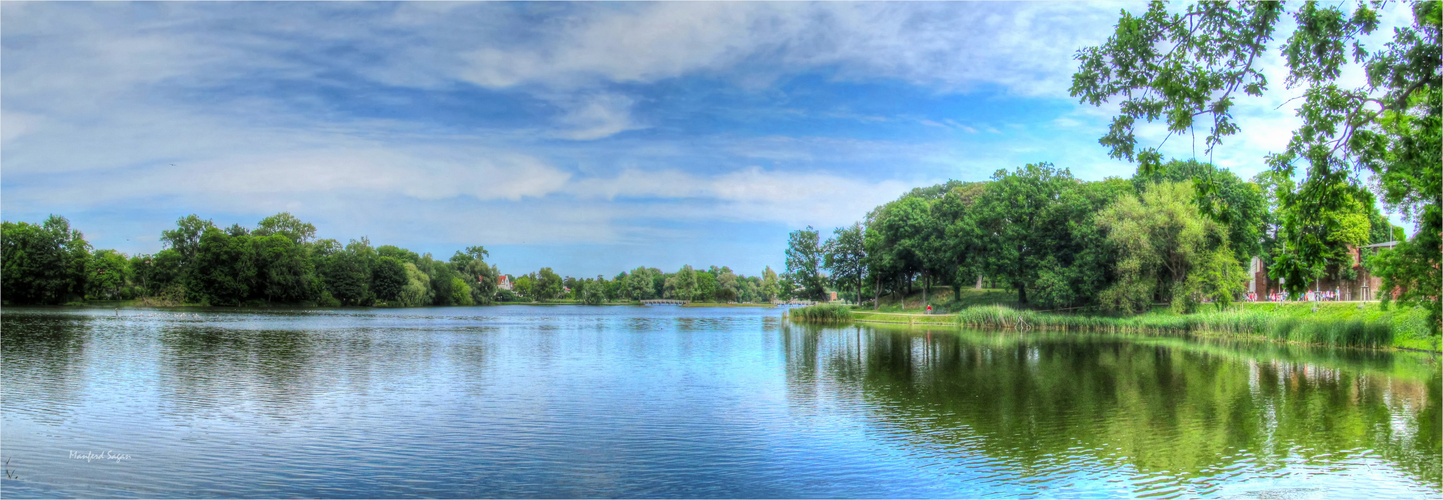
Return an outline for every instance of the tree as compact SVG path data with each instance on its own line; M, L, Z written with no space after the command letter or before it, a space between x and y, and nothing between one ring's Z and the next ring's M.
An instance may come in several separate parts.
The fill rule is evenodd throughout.
M580 300L585 304L590 305L599 305L605 302L604 290L605 286L602 282L591 281L581 284Z
M1096 223L1097 213L1121 197L1137 197L1133 184L1121 179L1113 178L1097 182L1085 182L1063 192L1050 217L1058 222L1057 232L1048 254L1040 267L1032 298L1038 306L1046 308L1059 308L1075 306L1090 306L1098 304L1098 294L1113 283L1118 251Z
M1443 280L1443 236L1443 91L1439 60L1443 57L1443 4L1420 0L1407 5L1412 15L1411 26L1395 26L1392 41L1380 50L1369 50L1360 38L1379 28L1379 3L1359 2L1350 15L1334 4L1298 3L1292 13L1298 27L1281 47L1289 70L1287 88L1301 90L1296 114L1302 121L1284 151L1266 157L1270 169L1291 180L1301 162L1307 167L1298 189L1282 193L1281 241L1269 275L1286 279L1285 287L1296 294L1327 267L1335 255L1302 226L1317 225L1314 214L1344 214L1350 197L1345 185L1363 185L1375 180L1385 202L1418 225L1413 239L1394 247L1396 261L1377 270L1389 287L1400 286L1404 302L1429 305L1433 330L1440 328L1442 303L1435 284ZM1276 22L1286 6L1280 3L1200 2L1179 13L1169 13L1160 1L1138 18L1124 12L1115 33L1104 45L1080 49L1071 92L1084 102L1099 105L1115 97L1125 97L1107 135L1100 140L1114 157L1139 160L1139 171L1148 175L1161 164L1156 148L1136 149L1134 122L1164 119L1171 133L1190 131L1198 117L1211 116L1204 153L1210 153L1224 138L1241 130L1229 114L1237 93L1260 97L1267 89L1267 81L1254 64L1273 38ZM1368 82L1359 88L1343 88L1335 81L1349 61L1363 68Z
M864 233L864 254L878 256L877 268L886 277L898 284L891 288L897 292L904 284L909 293L914 279L920 273L923 280L924 301L931 275L927 272L933 270L927 264L936 263L936 259L929 259L928 251L933 249L937 227L931 214L931 208L927 200L915 194L930 192L925 190L914 190L912 194L907 195L880 208L870 222L866 234L876 234L871 248L866 247Z
M475 304L486 305L492 302L498 287L499 272L495 267L485 263L484 259L490 253L481 246L471 246L466 248L464 252L458 251L451 257L450 262L467 280L472 297L468 300Z
M1201 213L1227 229L1236 260L1246 261L1259 253L1267 216L1267 206L1260 186L1245 182L1230 171L1218 168L1212 164L1195 160L1173 160L1151 175L1145 175L1140 172L1131 179L1135 189L1140 192L1152 183L1193 181L1197 197L1194 202Z
M562 293L562 278L554 272L548 267L544 267L539 272L533 291L537 300L551 300L559 297Z
M716 277L711 272L703 271L696 271L696 289L694 299L705 301L714 300L718 288Z
M716 287L715 296L717 301L725 303L738 300L740 293L739 277L730 270L724 267L716 279Z
M380 256L372 273L372 282L371 287L377 299L389 302L394 301L399 301L402 291L408 285L409 280L405 264L401 260L388 256Z
M69 220L52 214L43 224L35 225L23 222L17 223L4 222L0 232L0 258L3 262L3 268L0 272L0 283L6 300L18 303L57 304L73 298L83 298L86 289L87 267L90 262L90 246L79 231L70 229Z
M430 278L413 263L407 262L403 265L406 274L407 282L398 296L401 305L411 307L432 303Z
M391 245L382 245L376 249L377 255L381 257L391 257L405 263L417 263L420 259L419 255L412 251Z
M331 296L344 305L367 305L374 296L370 289L370 275L368 259L369 243L363 238L359 241L355 240L344 249L325 256L317 267L325 288Z
M201 219L193 214L177 219L177 229L162 231L161 239L171 248L177 251L179 258L179 264L183 273L188 273L200 244L200 239L207 229L215 227L211 220Z
M194 286L191 290L200 297L201 301L213 305L238 306L249 298L256 283L256 257L248 235L233 236L211 225L202 235L194 259L191 281Z
M318 293L316 285L317 278L313 263L307 252L307 247L281 234L272 234L268 236L257 236L253 234L249 238L254 247L258 291L268 301L277 301L285 303L297 303L314 299Z
M789 233L789 243L786 253L787 272L795 277L803 288L803 294L808 300L825 300L825 279L820 272L822 252L819 242L819 233L809 225L807 228Z
M984 272L1008 283L1018 294L1018 302L1028 304L1028 288L1034 288L1039 272L1066 230L1065 221L1059 220L1054 211L1065 191L1075 187L1077 182L1067 169L1057 169L1046 162L1026 165L1011 172L998 170L976 204L979 238Z
M768 301L776 300L779 296L781 287L777 273L768 266L763 271L762 282L759 291L763 300Z
M472 290L467 281L458 276L453 276L450 281L451 304L466 306L474 305L472 294Z
M854 223L853 226L835 229L833 238L828 239L824 246L825 258L825 267L830 270L833 277L839 287L851 286L854 292L853 301L860 302L860 290L865 269L865 263L866 255L864 243L864 231L861 223Z
M180 257L178 252L173 249L165 249L152 255L140 255L132 258L131 267L133 275L144 294L152 296L158 296L165 295L168 290L172 296L180 297L184 295L181 279Z
M114 250L107 249L97 251L91 254L89 263L87 267L89 274L86 284L86 296L99 299L125 299L130 297L125 296L126 288L130 280L130 261L122 254Z
M457 305L457 298L454 287L453 279L459 277L458 271L449 262L437 261L429 253L422 256L416 265L420 270L429 276L432 289L431 294L432 300L431 305L442 306Z
M652 298L653 288L653 282L650 271L644 267L637 267L626 279L626 294L634 300L643 300Z
M684 265L678 272L666 278L664 285L664 289L663 298L675 299L685 301L691 301L696 296L697 290L697 272L689 265Z
M535 299L534 292L535 278L526 274L518 277L514 280L513 289L522 296L530 299L534 301Z
M261 220L252 234L256 236L267 236L279 234L299 245L307 243L315 237L316 228L312 224L303 222L288 212L284 212L268 217Z
M1191 312L1204 295L1216 296L1241 292L1241 277L1246 273L1232 256L1225 231L1220 225L1200 215L1191 203L1196 195L1190 182L1152 184L1139 197L1122 196L1097 214L1097 225L1106 232L1108 240L1117 248L1116 281L1100 294L1101 303L1108 309L1132 313L1146 311L1154 301L1168 303L1181 312ZM1193 271L1202 267L1208 272L1193 276Z

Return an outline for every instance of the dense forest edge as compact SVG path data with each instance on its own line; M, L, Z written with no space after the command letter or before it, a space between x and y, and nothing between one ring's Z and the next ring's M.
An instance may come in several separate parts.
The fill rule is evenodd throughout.
M333 239L315 239L315 226L285 212L260 220L253 229L235 223L224 229L194 214L177 219L176 227L160 234L166 248L156 253L130 256L108 249L94 249L65 217L53 215L40 224L7 221L0 225L0 277L4 303L19 305L247 306L372 307L463 306L498 304L634 304L653 299L671 299L698 305L770 304L793 296L777 273L766 267L760 276L742 276L725 267L693 268L689 264L672 273L644 266L612 277L578 278L560 275L548 267L521 276L503 275L485 260L490 254L483 246L469 246L445 260L392 245L373 246L368 238L353 239L344 245Z

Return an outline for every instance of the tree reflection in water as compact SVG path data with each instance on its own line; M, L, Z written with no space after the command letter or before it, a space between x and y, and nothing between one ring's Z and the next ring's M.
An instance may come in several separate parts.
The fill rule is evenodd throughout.
M1276 344L1070 334L891 329L857 326L830 328L794 324L783 327L791 399L798 408L814 408L819 393L858 394L857 407L867 409L869 418L905 432L914 445L953 458L979 452L1022 476L1044 481L1066 470L1128 468L1145 477L1166 477L1155 486L1183 486L1198 494L1211 494L1222 481L1237 481L1240 475L1276 473L1295 463L1322 467L1379 458L1436 487L1440 480L1440 377L1436 359L1426 355L1306 348Z

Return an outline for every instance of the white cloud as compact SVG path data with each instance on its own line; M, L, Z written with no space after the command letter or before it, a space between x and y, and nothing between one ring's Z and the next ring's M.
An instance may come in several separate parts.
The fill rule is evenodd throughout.
M563 128L556 133L558 137L574 140L593 140L608 137L624 131L645 128L632 120L631 107L634 102L631 98L614 94L585 96L576 102L565 104L566 110L559 120Z
M39 116L33 114L13 111L6 111L0 110L0 145L6 144L32 131L38 126L41 119Z
M650 210L656 218L684 220L691 218L778 222L795 226L812 225L819 227L839 226L859 220L870 210L905 193L913 184L895 180L872 182L830 174L770 171L755 166L712 176L701 176L675 169L645 171L628 168L613 177L578 179L567 190L582 198L616 199L621 198L674 200L701 199L713 202L687 205L671 204Z
M834 66L842 77L857 79L893 78L947 90L964 90L980 84L994 84L1020 95L1065 96L1068 77L1074 69L1072 51L1085 44L1104 40L1116 18L1117 7L1088 2L1071 3L970 3L926 4L850 3L795 4L785 3L657 3L630 6L587 6L583 15L552 25L532 43L508 47L482 46L468 52L458 76L481 86L500 88L532 83L558 88L577 88L604 82L653 82L694 73L727 74L739 81L767 83L781 73Z

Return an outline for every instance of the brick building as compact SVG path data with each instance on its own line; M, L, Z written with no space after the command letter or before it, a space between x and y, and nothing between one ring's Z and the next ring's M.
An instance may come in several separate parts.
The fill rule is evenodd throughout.
M1359 247L1349 246L1348 251L1351 257L1355 277L1351 279L1344 279L1336 275L1323 277L1309 287L1310 290L1325 291L1339 291L1340 300L1350 301L1355 300L1378 300L1378 292L1382 285L1382 279L1372 275L1364 262L1366 256L1385 248L1392 248L1398 242L1393 241ZM1250 280L1247 287L1248 292L1257 294L1260 299L1272 293L1282 293L1282 283L1270 280L1267 271L1259 257L1253 257L1250 262L1249 269Z

